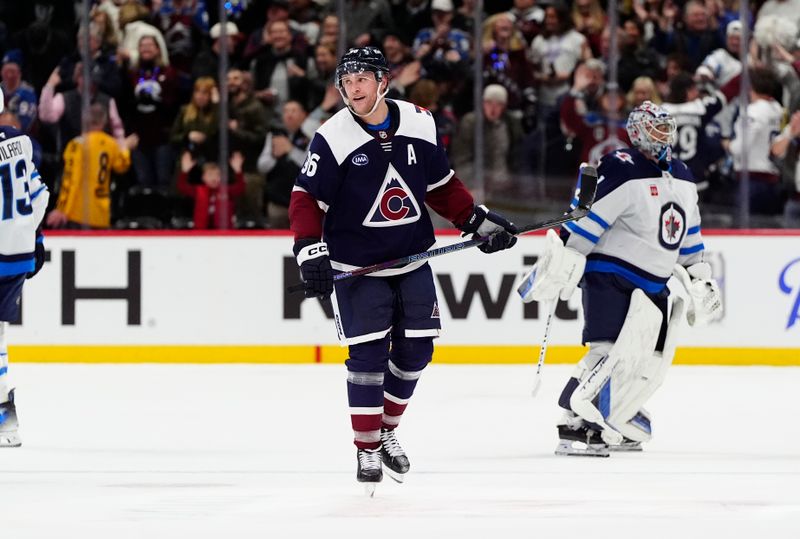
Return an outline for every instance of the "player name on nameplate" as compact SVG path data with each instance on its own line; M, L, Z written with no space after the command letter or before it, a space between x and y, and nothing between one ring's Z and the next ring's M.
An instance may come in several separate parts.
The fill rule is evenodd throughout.
M4 143L0 145L0 160L7 160L13 157L23 155L23 151L21 143L19 140L12 140Z

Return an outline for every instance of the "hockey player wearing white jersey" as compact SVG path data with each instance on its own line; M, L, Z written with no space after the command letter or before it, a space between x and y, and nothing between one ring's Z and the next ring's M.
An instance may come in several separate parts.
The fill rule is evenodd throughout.
M21 445L13 390L8 387L8 360L6 334L9 322L17 320L20 315L20 298L24 281L37 273L43 265L45 256L43 240L39 227L47 205L49 194L33 162L33 152L31 139L13 127L0 126L0 183L2 187L2 197L0 225L0 447L16 447ZM2 112L4 100L0 89L0 113Z
M651 438L650 416L642 407L663 381L674 352L675 330L685 311L690 324L704 323L721 313L721 299L709 265L703 261L704 246L701 232L697 190L689 169L683 162L671 156L676 130L675 120L661 107L647 101L632 111L626 126L633 148L616 150L603 156L599 163L597 196L590 212L585 218L564 225L561 238L552 230L548 232L546 251L526 278L532 285L523 300L550 303L569 298L577 285L581 284L585 326L582 341L590 346L560 396L559 405L566 410L558 426L559 442L556 453L562 455L609 456L609 449L638 449ZM675 298L669 310L667 282L674 272L687 289L686 301Z
M780 134L784 111L783 107L774 97L780 90L780 85L774 73L768 68L756 68L750 70L750 101L745 114L740 114L734 125L734 137L728 148L734 160L734 169L739 177L743 171L743 155L747 152L747 166L749 177L749 208L751 213L766 215L777 215L783 212L782 188L779 169L771 158L771 145L775 137ZM747 129L742 128L746 117Z

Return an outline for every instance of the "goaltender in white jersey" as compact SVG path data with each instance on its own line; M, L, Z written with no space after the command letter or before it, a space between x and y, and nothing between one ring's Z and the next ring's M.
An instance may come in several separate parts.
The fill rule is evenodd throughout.
M13 389L9 389L8 378L8 361L6 337L8 322L18 320L20 316L20 298L25 279L33 276L42 268L45 256L43 240L39 227L46 210L49 194L33 162L33 152L31 139L13 127L0 126L0 195L3 199L0 203L0 447L15 447L21 445ZM0 89L0 114L3 109L4 98Z
M675 329L685 312L691 324L707 322L721 313L721 300L708 263L703 262L704 245L701 232L697 190L689 169L681 160L671 158L676 128L674 119L663 108L647 101L630 114L627 129L634 148L616 150L605 155L599 163L597 196L590 213L579 221L565 223L561 238L552 230L548 232L546 251L518 289L525 302L534 300L554 305L559 298L567 301L580 281L585 322L582 342L590 347L563 390L558 404L566 410L558 426L559 442L556 453L563 455L609 456L609 449L637 450L651 437L650 416L642 406L662 383L674 352ZM674 297L670 310L668 281L674 274L687 289L688 302Z

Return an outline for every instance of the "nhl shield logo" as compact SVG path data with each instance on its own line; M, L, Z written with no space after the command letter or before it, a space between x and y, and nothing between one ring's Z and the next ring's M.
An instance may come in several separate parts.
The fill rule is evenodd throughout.
M420 218L421 214L419 206L410 189L394 167L390 164L380 190L371 208L362 224L368 227L387 227L403 225L415 222Z
M674 250L678 249L685 235L686 229L686 215L684 210L675 202L671 202L662 206L660 214L659 235L659 241L663 247L669 250Z

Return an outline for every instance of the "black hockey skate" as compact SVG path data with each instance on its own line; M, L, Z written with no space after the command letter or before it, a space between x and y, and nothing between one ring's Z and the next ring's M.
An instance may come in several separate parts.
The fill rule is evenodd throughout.
M8 395L8 401L0 404L0 447L17 447L21 446L21 439L18 432L18 423L14 398L14 390L11 390Z
M603 440L599 432L586 426L581 426L577 428L572 428L566 425L558 425L559 437L559 442L555 451L555 455L574 456L609 457L609 446Z
M378 483L382 481L383 475L381 460L380 449L357 449L357 481L365 484L365 491L370 497L374 495L375 487Z
M387 470L387 474L390 478L399 483L403 483L404 475L410 470L410 463L403 449L400 445L396 438L394 430L381 429L381 438L382 446L380 452L381 458Z

